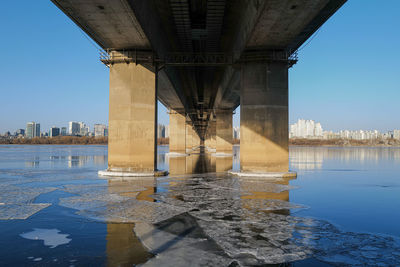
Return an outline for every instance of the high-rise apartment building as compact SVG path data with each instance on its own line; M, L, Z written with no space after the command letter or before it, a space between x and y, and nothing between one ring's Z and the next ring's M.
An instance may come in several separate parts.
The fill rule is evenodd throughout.
M24 136L25 134L25 129L18 129L15 134L17 136Z
M80 133L80 124L81 123L77 122L70 121L68 125L68 134L71 135L79 135Z
M94 133L95 137L108 136L108 130L106 125L102 124L95 124L94 127Z
M83 136L87 136L89 133L89 126L88 126L84 123L83 122L79 122L79 128L80 126L79 135Z
M60 128L54 126L50 128L49 135L51 137L59 136L60 134Z
M319 123L315 123L315 121L311 120L307 120L299 119L297 123L290 125L290 129L289 136L291 138L295 137L302 138L322 138L324 134L323 135L323 130L321 124Z
M233 138L236 139L240 139L240 127L233 127Z
M33 138L34 136L35 127L35 123L33 122L28 122L26 126L26 137L29 138Z
M30 122L28 122L26 128L26 136L27 138L40 137L40 123Z
M67 127L62 127L61 130L61 134L60 132L61 136L66 136L67 134Z
M158 124L158 128L157 135L158 138L165 138L166 136L166 126L161 124Z
M168 138L169 138L169 125L166 125L165 128L165 136L163 137Z
M393 130L393 138L396 139L400 139L400 130Z
M35 137L40 137L41 136L40 127L40 123L36 123L35 128Z

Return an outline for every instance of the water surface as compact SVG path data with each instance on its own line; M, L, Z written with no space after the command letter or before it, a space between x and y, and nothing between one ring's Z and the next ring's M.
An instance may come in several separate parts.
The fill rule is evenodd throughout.
M206 151L195 150L189 157L168 157L168 146L159 146L158 169L170 170L169 176L160 178L110 179L98 177L97 171L107 168L107 146L0 146L0 258L0 265L38 265L85 266L89 265L128 266L139 264L146 266L201 266L205 265L224 266L279 264L284 263L289 266L376 265L391 266L400 265L400 177L400 148L350 148L290 147L290 169L299 173L296 179L281 179L239 178L225 174L228 169L239 169L240 148L235 145L233 157L218 157Z

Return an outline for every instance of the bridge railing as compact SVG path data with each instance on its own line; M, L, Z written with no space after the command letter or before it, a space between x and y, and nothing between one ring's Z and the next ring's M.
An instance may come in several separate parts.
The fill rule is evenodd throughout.
M284 50L246 51L241 54L235 53L168 53L163 57L157 57L156 54L151 51L143 50L119 50L109 49L104 51L100 52L100 60L108 66L115 63L124 63L147 64L169 66L223 66L263 62L286 62L290 68L292 66L298 61L297 51L293 52Z

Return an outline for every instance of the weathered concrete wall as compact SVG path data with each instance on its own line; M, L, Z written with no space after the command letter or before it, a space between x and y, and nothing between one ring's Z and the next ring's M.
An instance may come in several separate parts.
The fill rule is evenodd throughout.
M137 172L153 172L156 167L155 156L156 152L155 139L156 123L155 119L156 107L155 74L140 65L130 64L115 64L110 66L110 83L109 110L108 165L110 170L128 171Z
M232 169L233 161L232 157L216 157L216 172L224 172L228 171Z
M288 71L286 63L278 63L242 65L241 74L241 101L240 105L241 111L241 132L240 157L241 171L256 172L288 172Z
M211 121L210 122L211 126L210 130L211 140L210 145L211 143L211 148L216 149L216 121L215 119Z
M192 140L194 132L190 121L186 121L186 151L190 151L192 148Z
M186 173L186 161L188 157L184 156L182 157L169 157L169 174L172 175L182 175Z
M196 132L194 131L193 130L192 141L192 148L196 148L200 146L200 138Z
M232 111L228 110L217 110L216 123L216 152L218 153L222 152L223 153L232 153L232 142L233 138L232 119Z
M186 151L186 117L183 115L175 111L171 110L170 114L169 135L169 148L171 152L185 153Z
M208 129L205 135L204 144L204 146L210 148L211 144L211 140L209 132L209 131Z

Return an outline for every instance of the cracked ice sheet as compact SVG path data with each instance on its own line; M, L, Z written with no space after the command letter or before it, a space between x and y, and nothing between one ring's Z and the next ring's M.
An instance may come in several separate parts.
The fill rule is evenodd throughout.
M278 193L287 186L276 185L258 186L259 181L246 181L242 191L237 190L237 183L233 181L226 182L218 180L211 182L205 182L199 177L194 177L190 179L176 179L168 192L155 193L154 198L165 203L192 209L189 213L197 218L199 224L208 236L212 239L232 258L244 265L275 264L291 261L301 260L309 257L313 257L337 266L347 265L392 266L400 262L400 248L393 238L374 235L343 232L326 222L318 220L276 214L265 211L284 210L303 208L303 206L276 199L240 199L244 192L253 190Z
M46 187L34 188L14 186L10 185L6 186L1 185L0 188L0 202L5 203L21 203L19 204L32 202L35 198L44 193L48 193L53 191L57 189L56 188L50 187Z
M338 266L348 265L357 266L394 266L400 263L400 243L392 237L369 234L346 232L341 231L328 222L312 219L281 215L270 213L262 217L260 216L258 221L245 219L228 221L224 220L198 220L199 224L206 234L216 242L231 258L236 259L243 265L274 264L304 259L310 257Z
M40 195L44 193L52 192L56 189L48 187L42 188L31 188L19 187L11 185L6 186L2 185L0 187L0 220L26 219L45 208L52 204L46 203L41 203L33 204L34 199Z
M198 223L208 238L218 244L223 250L224 255L201 251L190 243L194 240L184 238L183 246L173 247L160 253L146 264L153 265L168 263L169 259L183 255L191 255L202 266L208 261L202 262L202 258L213 258L223 257L221 263L212 261L211 265L225 265L227 254L230 259L244 265L253 265L271 263L280 263L313 257L334 265L374 265L393 266L400 262L400 248L393 238L375 235L344 232L339 230L329 223L314 219L295 217L288 212L303 206L278 199L242 199L241 197L256 188L263 192L281 193L285 187L271 185L260 187L246 180L245 185L238 183L238 179L224 179L217 178L213 180L198 176L186 178L158 179L158 183L169 190L153 193L154 198L160 201L156 203L116 196L123 191L115 190L118 194L113 196L104 189L101 194L96 205L78 207L81 214L89 217L118 222L157 223L171 218L186 211L197 219ZM82 190L83 195L87 195L86 200L75 198L72 207L82 202L90 202L95 196L90 194L91 190ZM150 235L158 246L162 243L155 233ZM181 259L185 263L193 262L189 256ZM271 211L283 212L283 215L272 213ZM198 240L194 243L202 244L203 240ZM200 253L202 257L196 258Z
M70 193L79 195L92 194L104 195L113 193L121 195L125 195L135 197L137 193L144 191L149 187L154 187L154 181L148 179L146 180L140 180L138 179L133 181L131 180L110 180L106 183L94 184L70 185L64 186L62 190Z
M51 204L46 203L42 203L40 204L6 204L0 205L0 220L5 220L22 219L26 219L43 209L51 205Z
M168 204L154 202L142 201L127 197L123 197L117 194L98 194L98 192L94 192L93 194L87 194L80 196L65 198L61 198L59 205L79 210L78 214L98 220L109 222L135 222L142 221L152 223L156 223L177 215L187 211L186 208L173 206Z
M184 234L178 235L161 230L147 223L136 223L134 229L135 234L141 241L148 250L157 255L153 258L152 258L141 266L169 266L173 267L178 266L227 266L234 261L226 255L218 248L209 244L211 242L205 238L197 237L199 238L186 237Z

